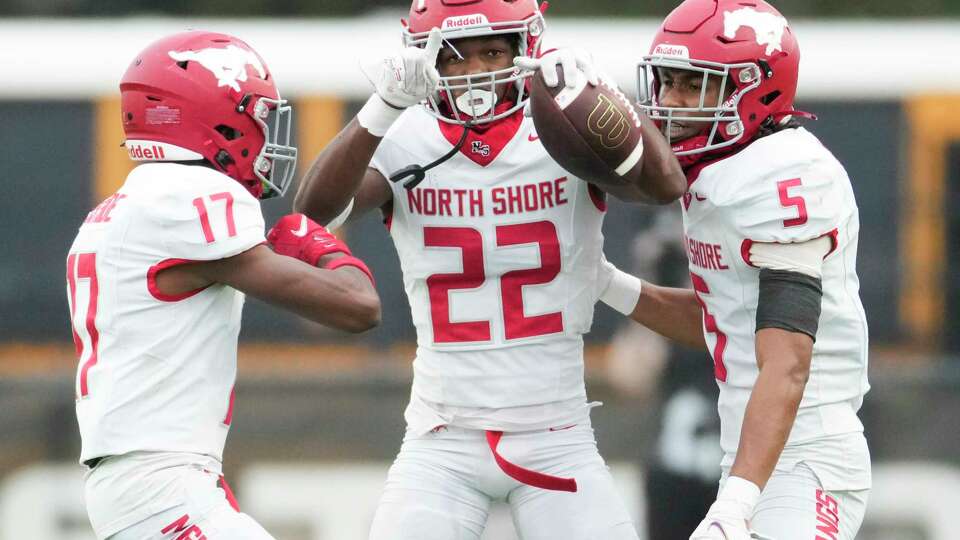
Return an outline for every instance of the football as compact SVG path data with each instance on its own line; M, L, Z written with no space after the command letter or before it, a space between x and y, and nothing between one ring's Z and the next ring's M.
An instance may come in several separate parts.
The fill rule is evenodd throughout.
M540 72L533 76L530 101L532 116L537 132L547 152L555 161L572 174L591 183L610 185L623 185L632 182L640 174L643 145L640 117L633 105L612 81L601 77L599 86L590 86L582 76L577 85L570 89L565 86L562 68L558 66L559 84L552 88L547 86Z

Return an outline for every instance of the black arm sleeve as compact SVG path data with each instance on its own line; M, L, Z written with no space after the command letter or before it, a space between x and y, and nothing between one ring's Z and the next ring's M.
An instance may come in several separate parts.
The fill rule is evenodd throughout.
M804 333L816 341L816 337L821 310L822 292L822 280L792 271L762 269L759 278L759 297L756 318L756 331L766 328L777 328L793 332Z

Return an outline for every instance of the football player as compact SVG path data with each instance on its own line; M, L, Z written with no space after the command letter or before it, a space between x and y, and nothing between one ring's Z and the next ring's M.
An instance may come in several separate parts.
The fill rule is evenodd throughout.
M90 520L98 539L125 540L195 538L237 540L272 538L258 523L238 510L221 473L222 452L232 418L238 335L245 293L332 327L359 333L379 323L380 305L368 268L341 242L302 214L283 217L266 239L259 198L283 195L295 171L296 149L289 145L291 110L280 97L266 64L245 42L228 35L197 31L160 38L136 56L121 80L122 120L129 154L142 163L132 170L122 187L88 215L71 247L67 262L68 296L79 365L76 383L76 409L82 440L81 463L87 467L85 495Z
M669 289L640 282L612 269L612 287L639 299L631 315L635 320L675 340L710 350L720 391L718 408L721 420L722 477L719 495L690 539L743 540L754 534L778 540L853 540L861 524L871 483L870 458L858 412L867 391L867 322L860 299L856 262L859 222L854 192L842 164L795 119L810 115L794 110L800 50L787 19L765 1L686 0L665 19L640 67L644 109L657 119L685 168L690 187L683 200L684 238L694 290Z
M530 76L542 68L546 83L557 85L557 65L562 65L568 84L597 79L588 55L567 50L538 55L545 22L536 0L415 0L403 30L405 49L365 70L377 89L360 112L317 159L298 192L295 207L323 224L381 209L397 249L418 338L411 399L405 414L408 429L374 518L371 540L479 539L493 500L508 501L521 539L636 539L637 535L596 446L584 387L582 334L588 331L601 287L597 282L602 254L602 223L606 206L604 191L569 174L549 158L524 108L528 101ZM668 145L649 119L644 119L644 179L617 190L617 197L671 202L683 194L683 174Z

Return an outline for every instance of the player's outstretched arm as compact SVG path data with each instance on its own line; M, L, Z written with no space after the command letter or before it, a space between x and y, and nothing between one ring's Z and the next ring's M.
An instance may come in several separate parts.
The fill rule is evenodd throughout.
M621 271L608 261L604 261L599 278L603 286L599 299L616 310L663 336L689 347L703 349L707 349L702 326L702 309L693 290L687 289L657 286Z
M319 226L300 215L292 215L280 220L268 236L270 246L260 245L228 258L175 266L161 271L156 278L159 291L168 296L176 296L217 283L225 284L252 296L325 325L350 332L363 332L377 325L380 319L380 302L369 271L363 262L352 256L347 246Z
M436 91L440 77L436 67L437 57L442 45L442 32L434 27L424 48L407 47L365 68L364 72L375 88L375 92L355 118L318 157L303 180L294 201L294 211L304 213L319 223L328 224L345 214L358 215L382 206L390 200L392 193L383 175L368 166L377 148L391 126L407 108L418 104Z
M670 339L690 348L706 350L707 346L704 337L702 323L702 310L696 299L694 290L659 286L644 282L638 302L630 315L631 319Z
M349 215L358 216L382 206L390 200L392 193L387 182L379 172L368 166L382 138L373 135L354 118L319 155L302 180L294 201L294 211L305 214L319 223L329 224L349 208Z
M293 312L307 319L344 331L358 333L367 331L380 323L381 309L379 297L371 280L363 270L353 266L338 266L331 270L329 264L347 256L331 256L317 263L321 265L327 264L327 268L310 265L300 260L275 253L268 246L262 245L234 257L206 264L206 275L258 299Z

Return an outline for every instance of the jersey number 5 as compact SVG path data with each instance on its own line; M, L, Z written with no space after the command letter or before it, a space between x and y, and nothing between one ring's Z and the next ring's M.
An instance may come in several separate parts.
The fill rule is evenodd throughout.
M808 220L807 208L803 197L799 196L790 196L788 191L790 188L802 185L802 181L799 177L792 179L777 182L780 203L783 208L796 207L798 213L797 217L783 220L784 227L786 228L804 225Z
M715 317L709 313L708 308L701 295L710 295L710 290L706 282L701 276L691 273L692 284L694 289L696 298L702 309L704 326L707 332L715 335L716 341L712 353L714 362L715 378L721 382L725 382L727 378L727 370L723 359L727 341L727 337L719 328Z
M96 324L99 290L96 268L96 253L71 253L67 260L67 276L74 344L79 361L78 384L77 392L80 399L89 395L88 372L98 361L99 333ZM77 304L78 290L86 290L86 305L81 309Z
M512 340L563 332L562 312L531 316L524 315L523 287L550 283L559 275L561 268L559 240L555 225L547 220L533 223L497 226L496 231L497 246L502 247L536 243L539 247L541 266L534 268L505 272L500 279L505 339ZM424 227L424 243L427 248L458 248L462 251L463 273L434 274L427 279L435 344L491 341L490 321L450 322L449 295L450 290L476 289L486 282L482 236L480 232L472 228L450 227Z

